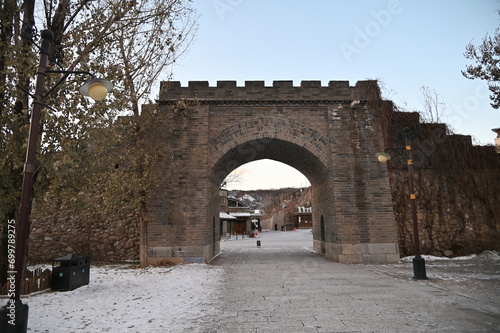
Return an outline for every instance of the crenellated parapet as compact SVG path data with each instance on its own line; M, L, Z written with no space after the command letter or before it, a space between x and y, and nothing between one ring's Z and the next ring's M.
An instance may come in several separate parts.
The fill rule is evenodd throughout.
M378 100L380 96L380 91L375 81L358 81L354 86L350 86L348 81L329 81L328 86L323 86L319 80L301 81L300 86L294 86L292 80L273 81L272 86L266 86L264 81L245 81L245 86L238 86L236 81L217 81L216 86L210 86L208 81L189 81L188 86L184 88L179 81L163 81L161 85L159 103L164 104L170 104L181 99L196 99L201 103L225 103L229 102L240 103L250 102L269 103L289 103L322 102L365 100Z

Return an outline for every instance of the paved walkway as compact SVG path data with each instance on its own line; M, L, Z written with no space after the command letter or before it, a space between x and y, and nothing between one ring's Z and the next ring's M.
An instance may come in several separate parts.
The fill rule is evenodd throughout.
M223 253L211 263L225 269L224 290L220 299L214 302L218 315L214 323L216 332L246 333L357 332L491 332L500 331L500 265L498 261L479 267L471 260L462 263L453 261L427 263L428 281L413 281L411 263L391 265L352 265L335 263L311 252L312 240L309 231L285 232L261 232L261 248L256 247L256 239L244 239L222 242Z

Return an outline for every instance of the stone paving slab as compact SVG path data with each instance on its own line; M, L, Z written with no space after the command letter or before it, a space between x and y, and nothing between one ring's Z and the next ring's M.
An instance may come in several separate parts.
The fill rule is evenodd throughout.
M474 281L432 278L432 265L428 265L428 280L412 280L411 265L353 265L336 263L312 252L310 248L301 243L311 236L302 231L296 234L276 232L262 237L262 248L256 248L254 241L242 240L237 243L223 244L224 252L210 264L224 267L226 272L221 299L213 304L222 310L215 320L215 329L206 331L239 333L285 333L375 332L500 332L500 266L488 271L489 279ZM273 237L278 238L279 246L274 246ZM290 243L286 243L286 234L291 235ZM296 242L295 237L303 237Z

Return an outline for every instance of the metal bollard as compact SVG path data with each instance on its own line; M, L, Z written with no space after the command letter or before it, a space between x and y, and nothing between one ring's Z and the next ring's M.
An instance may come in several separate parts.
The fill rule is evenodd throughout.
M257 240L256 244L257 242L257 247L261 247L261 242L262 241L258 240Z

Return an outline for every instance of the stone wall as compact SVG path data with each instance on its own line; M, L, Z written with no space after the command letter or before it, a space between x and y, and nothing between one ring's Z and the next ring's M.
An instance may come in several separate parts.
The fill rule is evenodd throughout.
M56 213L34 214L31 227L28 257L29 263L46 263L55 258L69 254L90 255L93 262L101 262L131 260L139 260L139 236L136 222L133 216L122 216L118 214L113 218L106 218L97 214L90 214L83 218L78 219L72 218L71 212L60 211Z
M445 124L431 124L421 123L419 113L393 112L392 103L387 103L385 141L386 147L404 147L401 137L402 128L410 127L416 135L411 140L414 161L413 166L419 236L422 253L440 256L454 256L500 249L500 208L498 190L500 186L500 154L496 154L493 146L473 146L470 136L452 134ZM397 222L400 252L403 256L414 254L413 222L409 196L408 173L405 157L392 152L393 158L388 164L395 216Z

